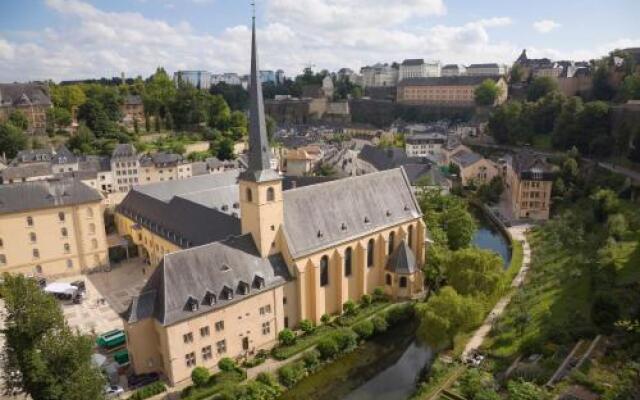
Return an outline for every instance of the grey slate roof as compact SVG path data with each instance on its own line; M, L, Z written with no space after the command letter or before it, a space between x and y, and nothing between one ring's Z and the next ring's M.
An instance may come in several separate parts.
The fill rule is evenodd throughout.
M110 157L106 156L84 155L86 156L82 156L79 162L79 170L86 170L90 171L103 172L111 170L110 161Z
M129 105L142 105L142 99L140 95L128 95L125 97L124 104Z
M168 167L172 166L176 166L183 161L183 157L179 154L162 152L156 152L158 153L149 154L145 155L140 158L140 165L144 167L145 166Z
M0 185L0 214L19 212L88 203L97 202L102 200L102 196L95 190L77 180L65 179L53 179L46 181L38 181L12 184Z
M512 159L513 170L524 179L553 180L554 176L554 167L545 160L545 158L529 151L522 151L522 152L515 154ZM536 178L533 177L535 173Z
M424 59L405 59L402 63L402 65L406 65L413 66L420 65L424 64Z
M206 162L200 161L194 161L196 162L192 162L191 167L192 171L192 176L196 176L208 174L207 166Z
M127 158L136 156L137 153L135 148L133 144L127 143L122 144L121 142L121 144L117 144L112 153L112 158Z
M148 317L154 317L164 325L170 325L241 301L247 298L285 284L290 278L286 264L281 255L261 259L250 234L228 238L227 240L165 255L163 262L155 271L141 292L140 296L134 298L128 313L128 322L135 322ZM222 295L228 287L232 294L232 299L227 299ZM248 294L243 294L239 287L244 284L248 285ZM209 302L211 295L215 296L214 305ZM190 306L190 300L197 305L193 310Z
M469 76L466 75L462 76L449 76L435 77L411 78L405 79L398 83L399 87L406 86L476 86L481 84L485 79L491 79L497 81L501 78L498 76Z
M465 150L460 150L452 155L452 159L455 163L460 165L465 168L481 160L483 157L477 153Z
M237 172L233 171L211 175L205 175L179 180L162 182L134 187L127 195L117 208L119 212L171 242L183 248L201 245L225 239L230 236L240 234L238 187L236 183Z
M5 106L18 106L25 105L49 106L52 105L47 85L42 84L30 83L11 83L9 84L0 84L0 107Z
M20 150L12 162L15 165L23 163L36 162L50 161L54 155L54 152L50 149L31 149L27 150Z
M12 165L1 171L2 179L5 182L12 180L27 178L40 177L53 175L53 174L50 162L40 162L38 163L30 163L14 166Z
M482 63L478 64L470 64L467 68L467 69L482 68L499 68L500 66L496 63Z
M57 164L72 164L77 162L78 160L77 156L72 153L66 146L62 145L56 150L54 157L53 155L52 159L52 163Z
M365 234L420 217L421 213L413 194L407 176L401 168L393 169L290 190L283 192L284 208L284 229L291 254L295 259L336 244Z
M370 145L365 145L359 153L358 158L372 165L378 170L385 170L397 167L406 162L407 157L404 149L394 147L385 149Z
M403 239L390 256L387 263L386 270L400 274L412 274L416 272L416 261L415 256L412 250L406 242Z

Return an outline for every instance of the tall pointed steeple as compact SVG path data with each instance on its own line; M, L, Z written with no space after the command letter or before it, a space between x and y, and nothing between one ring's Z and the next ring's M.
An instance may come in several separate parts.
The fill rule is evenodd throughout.
M242 173L240 178L246 180L257 182L280 179L279 175L271 169L271 157L265 120L262 90L259 73L255 22L255 6L253 3L254 11L252 18L252 44L250 82L249 93L250 91L249 126L249 160L247 170Z

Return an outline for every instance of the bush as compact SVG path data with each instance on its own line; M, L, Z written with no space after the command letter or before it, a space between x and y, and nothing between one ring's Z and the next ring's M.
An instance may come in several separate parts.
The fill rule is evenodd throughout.
M321 317L321 323L326 325L327 324L329 323L331 319L330 315L326 314L323 314Z
M361 304L366 307L370 305L371 305L373 300L371 295L367 294L363 294L361 298Z
M209 370L203 367L198 366L192 370L191 376L193 383L196 387L201 387L205 386L208 382L211 376Z
M382 333L386 331L388 327L388 324L386 320L383 316L375 316L372 320L374 327L376 333Z
M320 355L319 351L315 350L312 350L305 353L302 358L306 369L310 371L314 371L316 369L320 362L319 357L320 359Z
M285 387L290 388L293 386L305 376L305 371L304 364L300 362L296 362L291 364L283 366L278 371L278 376L280 381Z
M357 336L353 330L346 328L342 328L337 330L330 335L334 338L338 345L340 351L345 351L354 348L357 344Z
M143 387L135 391L129 399L136 400L141 400L149 398L166 391L165 383L158 381Z
M265 385L275 388L279 386L277 381L274 375L268 372L262 372L257 375L256 380L257 381Z
M306 334L310 334L314 332L315 328L315 324L311 321L307 319L304 319L300 321L300 329Z
M356 304L351 300L347 300L343 305L343 310L344 314L348 315L352 315L355 314L356 310Z
M278 335L278 339L281 345L285 345L285 346L294 344L296 340L296 337L294 333L290 329L286 328L285 327Z
M392 326L398 323L409 319L413 314L413 306L410 304L402 304L404 305L399 305L391 307L387 312L385 317L388 325Z
M364 339L366 339L370 337L374 334L375 328L373 322L370 320L365 320L353 326L353 331L357 334L359 338Z
M386 296L382 287L375 287L373 293L373 300L376 301L382 301L386 300Z
M330 336L320 340L317 346L317 350L318 350L321 356L325 360L335 356L341 350L335 338Z
M236 368L236 364L235 361L228 357L223 357L218 363L218 368L222 371L228 372L232 371Z

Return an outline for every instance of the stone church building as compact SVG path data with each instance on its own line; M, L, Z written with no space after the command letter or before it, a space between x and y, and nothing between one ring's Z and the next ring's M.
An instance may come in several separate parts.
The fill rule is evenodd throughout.
M284 191L283 178L271 169L261 85L250 85L249 165L231 186L227 182L217 190L211 187L211 196L221 193L235 196L231 212L224 214L225 207L208 207L194 224L208 219L225 222L210 228L218 240L202 243L188 237L190 226L182 227L183 231L163 228L163 218L171 218L170 212L160 212L151 217L143 215L150 201L138 201L135 211L131 199L125 198L116 218L119 229L142 239L142 231L166 245L167 250L139 295L133 299L125 323L128 350L136 373L159 372L172 384L186 380L195 366L214 368L220 358L241 356L275 344L279 332L286 327L295 328L303 318L318 322L323 314L338 314L347 300L358 301L362 295L380 286L393 298L409 298L423 291L422 265L425 255L425 228L420 210L404 170L400 168L366 175L308 185L292 185ZM254 19L252 38L251 82L259 82L255 27ZM140 196L133 190L127 197ZM178 184L188 186L188 178ZM201 202L216 202L209 197Z

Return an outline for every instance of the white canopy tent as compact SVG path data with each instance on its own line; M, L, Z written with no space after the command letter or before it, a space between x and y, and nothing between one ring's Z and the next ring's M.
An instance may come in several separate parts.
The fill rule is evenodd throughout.
M45 293L57 294L61 294L74 296L78 293L78 288L68 283L59 282L55 282L47 285L44 289Z

